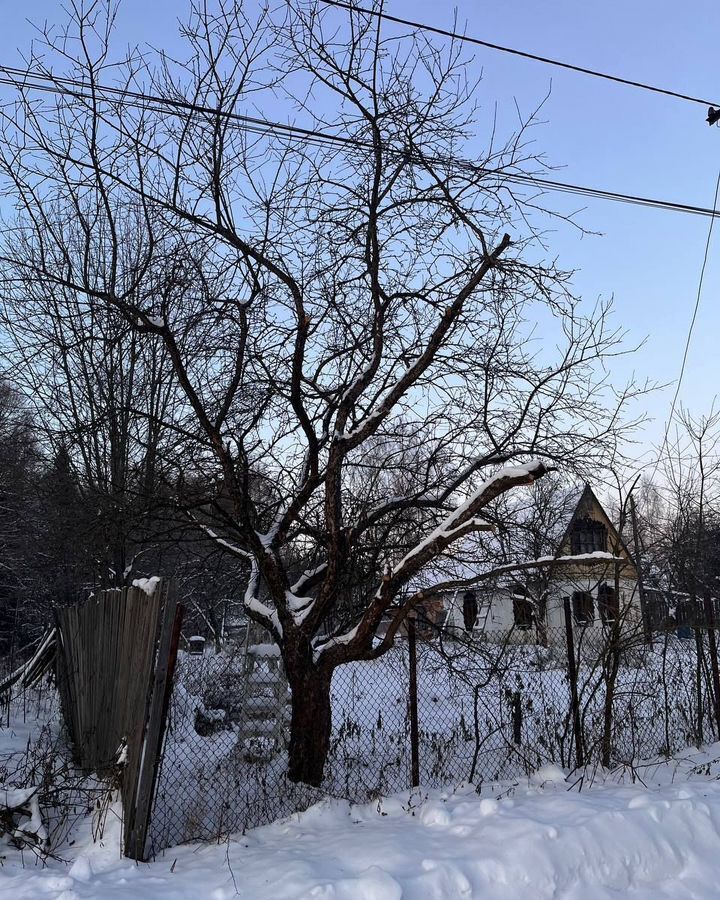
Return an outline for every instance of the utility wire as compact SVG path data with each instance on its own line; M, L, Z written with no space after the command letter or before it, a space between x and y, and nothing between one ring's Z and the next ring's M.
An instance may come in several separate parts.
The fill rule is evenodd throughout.
M175 112L218 117L254 133L281 133L293 139L301 139L320 145L329 143L367 150L375 149L372 142L215 108L182 99L159 96L129 89L97 84L90 85L80 80L19 68L0 65L0 82L18 89L61 94L93 102L102 98L98 94L116 98L125 105L159 112L169 108ZM487 169L469 160L454 158L449 160L432 157L427 162L448 164L483 175L494 175L503 179L548 190L709 217L710 221L694 308L685 342L681 366L662 441L650 478L654 477L666 446L688 360L692 336L700 305L715 218L719 216L717 204L720 187L720 170L717 177L712 208L622 193L533 176ZM706 106L720 106L718 102L705 99L497 44L467 35L338 0L321 0L326 4L438 35L658 94ZM406 151L385 147L385 151L400 156L407 155Z
M692 337L701 301L704 280L708 259L715 218L710 219L698 285L694 308L689 326L684 348L680 371L665 429L662 443L657 455L650 479L654 478L664 451L667 445L668 438L688 359ZM720 190L720 171L719 169L715 187L713 206L716 209Z
M90 101L103 100L110 102L107 98L114 98L126 106L152 110L160 111L165 106L177 112L186 112L217 117L230 121L235 121L245 126L254 126L268 128L310 138L315 134L338 140L350 140L341 135L323 134L312 129L270 121L177 98L165 97L131 89L97 84L62 76L0 65L0 84L6 84L17 89L59 94Z
M366 150L374 149L372 142L310 128L264 119L191 102L184 99L164 97L126 88L95 84L90 85L80 80L0 64L0 82L18 89L61 94L93 102L106 96L114 97L125 105L159 112L169 108L177 113L197 114L218 117L254 133L281 133L293 139L301 139L317 144L343 145ZM709 217L710 221L695 303L685 343L681 367L662 442L651 477L655 474L666 445L689 355L691 340L699 309L715 218L720 216L716 206L720 189L720 170L717 177L712 208L622 193L533 176L488 169L470 161L459 158L443 159L431 156L427 162L451 165L483 175L494 175L502 179L548 190ZM326 4L364 14L432 33L659 94L707 106L720 105L712 101L496 44L466 35L337 0L321 0ZM408 156L407 151L386 147L385 151L398 156Z
M94 103L99 101L110 102L114 100L126 106L150 111L192 115L209 116L227 121L231 125L256 134L278 133L295 140L300 140L317 145L345 146L368 151L375 150L374 143L345 135L275 121L196 103L183 99L155 95L140 91L106 85L92 84L76 79L0 65L0 84L7 84L17 89L59 94ZM474 174L538 188L544 191L563 193L708 217L720 216L720 212L706 207L586 186L533 175L488 168L466 159L455 157L422 156L419 152L384 145L383 149L388 155L467 171Z
M408 27L510 54L565 69L655 93L707 106L718 106L717 101L710 101L672 90L606 73L482 40L471 36L391 15L383 11L371 9L339 0L321 0L325 4L371 16ZM716 181L713 208L709 213L710 221L694 307L685 342L680 370L666 425L662 442L655 461L651 479L655 476L659 464L666 447L689 356L691 341L701 301L704 281L717 207L718 195L720 191L720 170ZM709 122L712 117L712 110L709 115Z
M360 13L419 30L517 56L560 68L565 69L655 93L707 106L719 106L718 101L710 101L683 93L558 60L490 42L458 32L395 16L385 12L338 0L322 0L323 3L354 12Z

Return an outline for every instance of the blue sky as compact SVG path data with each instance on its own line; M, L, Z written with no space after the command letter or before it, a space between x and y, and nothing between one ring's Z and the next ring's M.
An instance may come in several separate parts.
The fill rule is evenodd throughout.
M561 166L557 179L710 207L720 163L720 129L705 125L705 108L479 48L473 64L484 73L478 97L485 108L511 111L516 100L523 112L529 112L553 86L541 116L546 124L536 130L537 147L553 165ZM720 4L708 0L685 4L638 0L629 3L616 0L553 0L540 4L533 0L517 0L503 4L465 0L456 7L460 24L466 23L469 35L711 99L720 107ZM549 243L564 267L577 270L574 286L589 302L614 295L618 323L629 330L631 343L647 338L645 346L630 360L617 364L620 377L632 371L658 381L674 381L679 371L685 336L694 305L709 219L579 198L552 200L566 210L585 207L577 221L601 236L580 236L574 229L556 225ZM693 412L707 411L720 385L720 357L716 348L720 326L720 223L716 223L701 305L680 398ZM118 36L123 41L177 47L175 19L187 8L182 0L122 0ZM61 0L26 0L22 4L2 2L3 30L0 39L0 63L17 64L33 33L26 19L56 21L63 18ZM443 27L452 26L453 7L426 0L388 0L387 11ZM646 447L660 441L674 388L669 388L646 401L654 421L643 434ZM398 33L397 26L387 25L388 33Z

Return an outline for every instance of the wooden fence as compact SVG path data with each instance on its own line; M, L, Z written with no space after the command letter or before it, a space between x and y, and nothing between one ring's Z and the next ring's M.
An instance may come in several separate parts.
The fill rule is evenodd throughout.
M152 799L183 610L177 604L174 580L159 580L151 592L135 587L103 591L90 601L57 610L58 646L57 661L59 686L65 720L70 734L76 761L84 770L107 774L120 769L124 820L124 854L143 860Z

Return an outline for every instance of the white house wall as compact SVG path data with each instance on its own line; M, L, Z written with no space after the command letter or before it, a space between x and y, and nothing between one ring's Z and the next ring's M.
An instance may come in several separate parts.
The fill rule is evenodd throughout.
M589 578L583 582L576 577L565 582L558 582L553 585L553 592L548 601L546 619L548 628L565 628L564 597L572 597L576 591L587 591L593 597L593 622L584 627L601 629L605 626L601 618L598 600L599 583L597 578ZM636 581L622 578L619 581L619 605L621 617L629 622L639 622L641 618L639 598ZM614 579L609 579L604 582L614 588Z
M551 588L546 607L546 626L549 632L565 630L564 597L571 597L576 591L587 591L593 598L593 621L583 627L589 630L601 632L605 626L602 621L598 601L598 589L601 582L597 575L583 578L576 576L566 580L556 579ZM489 598L478 597L478 616L475 629L476 633L501 634L514 630L517 640L524 642L535 639L535 629L519 629L515 627L513 596L508 590L500 590ZM622 577L619 581L620 611L628 625L638 623L642 620L636 580ZM459 591L449 599L449 608L446 626L454 630L464 629L463 610L463 592ZM603 581L614 587L614 578Z

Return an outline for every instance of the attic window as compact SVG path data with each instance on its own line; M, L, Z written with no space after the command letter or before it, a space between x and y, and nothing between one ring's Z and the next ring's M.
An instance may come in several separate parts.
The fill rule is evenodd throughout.
M598 589L598 605L601 618L604 624L610 624L618 620L619 614L619 607L617 594L613 587L605 583L601 583Z
M571 554L576 555L600 551L607 552L607 529L602 523L585 516L577 520L572 527L570 538L571 542Z
M577 624L584 625L592 624L594 620L594 612L592 595L588 592L584 591L578 591L573 594L572 601L574 619Z

